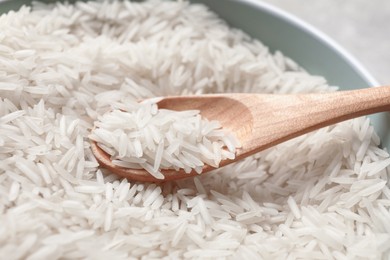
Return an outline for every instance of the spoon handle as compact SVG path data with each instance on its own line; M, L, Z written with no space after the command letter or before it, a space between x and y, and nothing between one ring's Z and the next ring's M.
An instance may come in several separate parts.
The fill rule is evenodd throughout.
M244 157L293 138L317 129L350 119L362 116L385 111L390 111L390 87L374 87L363 89L328 93L314 94L284 95L256 95L248 96L247 101L253 117L252 139L251 143L244 145L245 149L240 153L239 157ZM266 114L274 118L271 120L261 119Z

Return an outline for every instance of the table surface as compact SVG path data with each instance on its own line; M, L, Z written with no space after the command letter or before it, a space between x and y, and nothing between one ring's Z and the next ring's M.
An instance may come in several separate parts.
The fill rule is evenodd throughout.
M280 8L298 17L312 25L332 38L357 59L373 76L381 84L390 86L390 0L377 0L373 1L363 0L316 0L312 1L302 0L262 0Z

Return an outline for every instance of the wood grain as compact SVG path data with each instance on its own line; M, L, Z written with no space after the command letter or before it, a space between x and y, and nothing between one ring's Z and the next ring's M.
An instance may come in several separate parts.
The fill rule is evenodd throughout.
M183 110L196 109L200 110L202 116L210 120L219 120L224 128L233 132L241 142L242 148L238 149L235 160L226 160L221 162L221 167L298 136L336 123L361 116L390 110L390 87L377 87L350 91L315 94L282 95L268 94L223 94L191 96L166 97L158 103L159 108L164 108L179 111ZM161 182L143 170L129 169L116 166L111 163L109 156L94 143L92 143L92 150L100 165L123 177L133 180L152 182ZM187 174L183 171L163 170L165 179L161 181L170 181L193 176L197 173ZM215 168L205 164L203 171L205 173Z

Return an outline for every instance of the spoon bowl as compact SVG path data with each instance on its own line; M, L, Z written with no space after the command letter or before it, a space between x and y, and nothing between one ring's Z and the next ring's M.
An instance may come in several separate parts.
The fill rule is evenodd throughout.
M348 91L344 91L328 93L280 95L274 94L246 94L242 93L222 94L213 94L194 96L179 96L165 97L157 103L158 107L178 111L199 109L202 116L210 120L218 120L223 128L235 134L242 147L237 149L235 160L222 160L219 167L224 166L293 138L326 126L350 119L366 115L390 110L390 87L377 87ZM165 178L161 180L155 178L145 170L125 168L114 165L110 160L110 156L100 149L96 142L92 142L91 147L94 154L101 166L121 176L132 180L150 182L159 182L176 180L198 175L194 171L188 174L181 170L160 170ZM203 168L202 174L216 169L206 164Z

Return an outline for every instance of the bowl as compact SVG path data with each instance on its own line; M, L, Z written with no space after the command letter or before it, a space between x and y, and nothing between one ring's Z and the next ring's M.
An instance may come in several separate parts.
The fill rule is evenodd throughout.
M191 2L197 3L201 3L206 5L232 26L241 29L253 37L258 39L266 45L270 47L271 51L279 50L302 66L306 70L312 74L323 76L327 80L330 85L338 86L340 90L348 90L376 86L380 85L361 64L352 56L334 41L326 35L305 22L286 12L269 4L256 0L225 0L222 5L220 0L191 0ZM382 147L387 147L390 151L390 118L388 113L381 113L370 116L371 122L382 141ZM22 6L31 4L32 0L0 0L0 14L5 13L11 10L16 10ZM55 0L41 0L41 2L49 3L56 2ZM70 2L76 2L72 0Z

